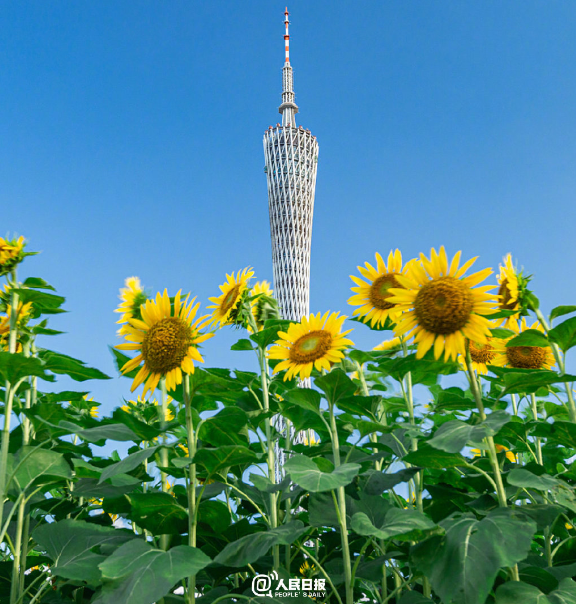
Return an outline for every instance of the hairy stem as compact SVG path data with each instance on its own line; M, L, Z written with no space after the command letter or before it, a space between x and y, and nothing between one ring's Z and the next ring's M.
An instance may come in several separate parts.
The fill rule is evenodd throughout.
M196 464L192 463L189 467L189 479L187 483L188 507L188 544L192 547L196 547L196 526L197 522L196 505L196 488L197 484L196 471ZM196 442L191 407L190 377L186 374L183 381L183 389L186 419L187 438L188 444L189 457L193 460L196 450ZM196 600L196 575L191 575L188 580L187 604L194 604Z

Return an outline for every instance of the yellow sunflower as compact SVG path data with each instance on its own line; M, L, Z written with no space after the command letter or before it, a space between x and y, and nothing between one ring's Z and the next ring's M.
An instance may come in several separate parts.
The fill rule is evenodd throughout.
M378 345L373 348L374 351L394 351L399 350L402 344L402 341L400 337L395 337L384 341Z
M484 375L488 373L488 365L492 365L498 355L494 344L495 338L488 337L485 344L477 344L471 340L469 343L470 356L472 361L472 368L479 374ZM464 370L467 371L466 359L465 354L460 354L459 359L460 363Z
M227 281L223 285L219 286L222 293L219 297L208 298L213 304L206 309L213 309L212 314L211 323L216 324L220 327L233 322L233 318L234 312L237 308L243 293L248 287L248 281L254 274L251 268L247 267L242 271L238 271L236 274L226 275Z
M300 574L306 577L311 577L314 573L316 569L315 565L314 564L310 564L308 560L305 560L303 564L299 567Z
M551 369L555 364L555 359L550 347L524 346L518 346L506 347L506 343L516 336L512 336L511 338L498 340L494 339L494 347L497 353L495 358L492 363L493 365L523 369ZM519 324L518 321L509 322L508 327L517 334L519 334L528 329L524 316ZM535 322L530 328L543 332L545 331L539 322Z
M276 341L275 345L270 348L269 358L282 360L274 369L274 374L286 369L284 381L298 375L303 379L310 377L313 368L330 370L331 364L340 362L344 357L342 350L354 343L344 337L352 330L341 332L345 316L338 317L338 312L331 314L328 310L324 315L318 314L303 317L300 323L291 323L286 332L279 331L278 335L281 339Z
M263 325L261 309L261 302L264 296L272 298L273 292L269 282L265 281L255 283L250 292L250 296L253 297L259 295L264 295L250 302L251 311L255 321L258 330L262 329ZM252 331L251 327L248 325L248 331Z
M12 308L9 304L6 308L6 314L0 316L0 350L9 351L9 346L10 320L12 312ZM16 324L18 331L29 320L32 308L32 302L25 303L19 302L16 315ZM16 352L20 352L22 349L22 345L18 342ZM8 293L9 288L6 288Z
M141 318L139 310L141 305L147 300L147 296L138 277L128 277L125 281L125 287L120 289L120 293L119 297L121 302L114 312L122 314L117 323L122 325L118 331L119 336L126 332L128 323L130 318Z
M126 373L136 368L143 362L142 366L134 379L131 389L133 391L146 380L143 395L155 390L161 377L165 375L167 391L174 390L182 381L182 372L189 374L194 373L194 361L204 362L196 346L214 335L213 333L201 333L200 329L206 324L206 315L193 321L200 305L194 297L188 304L189 294L182 302L180 290L176 295L172 306L166 290L162 294L158 293L155 300L147 300L140 308L142 319L131 318L128 322L128 329L124 335L127 342L116 347L121 350L136 350L140 353L122 367L122 372Z
M138 395L136 401L132 400L126 401L125 405L121 406L121 409L128 413L139 410L149 404L156 406L161 406L161 402L159 404L156 398L152 399L146 399L144 396ZM169 422L173 420L175 416L171 408L167 406L165 414L165 422ZM173 401L172 397L167 396L167 405L170 405Z
M419 255L421 263L411 262L409 275L398 275L397 279L404 289L392 288L390 302L394 303L399 311L403 311L394 331L397 336L405 335L414 337L414 342L418 345L416 358L422 358L430 348L434 347L434 356L437 360L444 351L444 360L455 359L458 354L465 354L465 339L467 338L481 345L486 344L490 333L489 329L490 323L483 315L494 312L494 295L487 292L495 286L474 287L491 274L492 270L488 268L465 277L466 272L477 259L473 258L459 268L461 252L457 252L449 265L443 245L438 252L432 247L430 260L423 254Z
M371 327L383 325L388 317L393 321L397 320L399 314L396 304L392 302L390 288L403 288L397 277L406 273L407 266L402 267L402 254L397 248L394 252L390 252L386 264L380 254L376 252L376 268L366 262L365 267L357 266L358 270L367 281L352 275L350 277L357 286L350 289L357 294L349 298L348 304L361 307L353 310L353 315L357 316L365 323L370 322Z
M14 268L22 259L24 255L25 239L22 235L21 238L10 240L0 237L0 275L4 275Z
M520 284L519 275L512 263L512 258L511 254L507 254L504 258L504 265L499 265L500 271L497 279L499 286L498 293L499 297L499 310L511 310L520 312L520 300L519 302ZM508 327L510 322L518 315L515 314L505 319L501 319L498 324Z

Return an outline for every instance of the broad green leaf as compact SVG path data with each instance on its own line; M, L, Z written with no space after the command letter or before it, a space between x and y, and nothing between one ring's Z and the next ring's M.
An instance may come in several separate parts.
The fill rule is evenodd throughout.
M490 366L490 370L499 377L504 384L506 394L519 393L525 393L527 394L536 392L539 388L559 383L576 381L576 376L564 374L560 375L554 371L544 370L530 370L506 368L494 366Z
M549 341L545 334L535 329L527 329L506 343L506 347L545 347L549 346Z
M211 475L224 469L240 465L248 464L257 461L257 457L255 453L246 447L233 445L228 445L215 448L203 448L198 451L194 458L194 462L206 468Z
M93 601L96 604L152 604L167 594L171 588L183 578L197 574L211 562L209 557L199 549L185 545L179 545L167 551L155 549L142 539L135 539L118 548L115 552L99 565L103 576L111 582L104 584L102 590Z
M54 373L67 375L76 381L84 381L92 379L110 379L110 377L98 370L87 366L81 361L60 353L46 350L41 350L38 354L39 358L43 360L46 368Z
M236 407L225 407L215 415L206 420L201 426L199 432L199 438L203 441L207 442L214 446L229 445L247 445L249 440L246 425L248 421L248 417L244 411Z
M501 427L511 420L511 416L503 411L496 411L487 416L486 420L474 426L456 419L445 423L436 431L433 437L427 442L432 447L446 451L450 453L458 453L470 442L480 442L484 437L496 435Z
M153 493L138 493L134 494L129 497L132 508L134 519L138 526L148 530L154 535L169 534L179 534L182 532L187 532L188 518L187 510L181 506L173 496L164 492L157 492Z
M151 426L138 419L131 413L119 408L118 408L112 413L112 418L128 427L140 440L151 441L158 437L162 433L157 427Z
M399 381L405 377L410 372L412 376L412 381L414 385L420 383L428 385L436 384L439 373L443 375L456 373L461 369L459 364L455 362L445 362L441 360L434 360L432 356L428 356L422 359L417 359L415 353L402 358L392 359L381 359L377 365L392 377Z
M576 306L559 306L551 310L550 316L551 321L558 317L576 312Z
M234 351L253 351L254 347L250 340L246 339L239 339L236 343L231 346L231 350Z
M517 468L509 472L506 477L508 484L519 487L528 488L532 488L545 491L551 489L559 484L558 480L545 474L539 476L523 468Z
M408 591L404 592L402 596L398 602L398 604L432 604L432 600L423 596L422 594L416 591Z
M435 536L416 545L412 550L412 559L417 567L430 579L433 588L443 602L455 604L484 604L500 568L510 567L525 558L530 549L533 535L536 529L535 522L517 518L508 510L494 510L479 522L472 514L454 515L439 523L446 531L445 536Z
M71 468L68 463L61 453L46 449L36 448L29 446L22 447L15 455L10 454L8 460L7 474L9 478L14 472L14 476L11 484L19 490L23 491L29 488L33 484L52 482L54 478L72 478Z
M353 515L351 522L351 528L358 534L364 536L374 536L380 539L387 539L392 538L402 541L408 541L421 537L422 532L434 529L437 526L428 517L421 513L414 510L391 508L386 514L384 522L380 527L374 526L366 514L361 512Z
M476 408L476 404L474 400L466 396L462 389L455 387L452 387L440 390L437 395L435 406L435 410L467 410Z
M123 424L104 424L87 429L83 429L71 422L65 421L61 421L58 426L69 431L71 433L76 434L85 441L92 443L98 443L102 446L106 440L123 441L132 441L136 442L138 439L137 435L129 428Z
M506 328L491 328L490 331L492 335L492 337L500 339L504 339L512 337L513 337L517 334L514 331Z
M198 516L199 523L203 523L208 526L212 534L220 535L228 528L231 522L231 515L226 504L222 501L214 500L205 500L203 499L199 505Z
M450 453L430 447L427 443L423 443L417 451L413 451L403 457L403 461L407 462L413 465L426 468L439 469L463 466L468 462L458 453Z
M0 352L0 375L3 381L7 381L14 384L23 378L31 376L36 376L48 381L54 381L53 377L45 372L46 367L38 358L26 357L21 353Z
M497 590L495 600L496 604L550 604L549 598L535 586L526 583L515 581L509 581L500 586Z
M97 525L78 520L61 520L63 521L43 525L37 528L33 534L34 539L53 561L51 568L52 574L76 581L86 581L88 585L95 586L99 584L101 576L98 564L106 560L106 556L94 551L96 547L115 547L135 538L131 532Z
M573 317L559 324L548 332L548 338L551 342L555 342L563 352L567 352L572 347L576 346L576 317Z
M551 604L576 604L576 583L571 578L567 578L561 581L557 589L550 593L548 595Z
M117 498L134 491L142 485L139 479L126 474L120 474L110 478L110 482L99 484L98 479L94 478L82 478L76 481L73 493L75 497L94 498Z
M333 405L337 405L339 400L353 395L358 388L343 370L336 368L329 373L315 379L314 384L323 391L327 400Z
M282 331L277 325L272 327L266 327L260 331L254 334L250 335L250 339L258 345L263 348L267 347L271 344L280 339L278 336L278 331Z
M124 474L132 471L152 455L153 455L160 446L159 445L140 450L130 455L118 462L107 466L102 472L99 482L100 485L109 478L118 474Z
M307 528L301 521L297 520L282 525L277 528L244 536L237 540L228 544L214 560L215 563L238 568L254 562L267 553L274 545L289 545L306 532Z
M319 414L321 413L320 408L321 397L318 391L308 388L296 388L287 392L285 398L290 403L296 405L314 413Z
M25 288L40 289L46 289L50 290L55 291L55 288L42 279L37 277L29 277L23 281L23 285Z
M64 297L39 291L32 289L16 288L11 291L13 291L19 294L19 300L23 303L31 302L33 304L34 308L42 312L48 311L48 315L52 311L60 308L65 301Z
M418 466L401 470L394 473L387 473L374 470L370 470L361 476L361 482L363 491L368 495L380 495L384 491L392 488L400 483L409 481L419 470Z
M347 463L335 468L333 472L322 472L313 460L303 455L295 455L286 461L284 467L286 472L290 474L292 480L306 490L312 492L320 492L332 490L350 484L361 468L358 464Z

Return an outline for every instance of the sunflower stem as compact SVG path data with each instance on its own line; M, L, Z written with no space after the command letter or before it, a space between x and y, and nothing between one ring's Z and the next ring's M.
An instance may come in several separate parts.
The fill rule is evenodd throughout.
M518 414L518 407L515 394L513 392L511 395L512 406L513 408L513 413L516 417Z
M488 449L489 457L493 472L497 489L497 495L500 507L507 507L508 505L497 455L494 440L492 436L487 436L485 439L488 445ZM486 415L481 394L479 390L472 364L469 347L469 340L466 340L466 363L470 386L482 421L486 421Z
M0 468L5 469L7 465L10 435L10 427L14 394L14 389L9 381L6 381L5 388L5 398L4 423L2 433L2 440L0 452ZM17 286L17 279L16 268L11 273L11 277L8 281L10 288L10 307L9 336L9 352L13 354L16 353L17 339L17 315L19 296L14 290ZM0 528L2 525L4 504L7 488L5 471L0 471Z
M571 386L566 382L564 386L567 394L569 411L570 418L573 423L576 423L576 405ZM559 347L555 342L551 342L550 345L561 375L565 373L565 365ZM543 327L547 336L551 328L549 324L539 308L535 308L534 311L540 323Z
M535 438L536 448L536 460L539 465L543 465L543 461L541 443L541 438L537 437ZM537 403L536 398L534 393L531 393L531 408L533 416L534 421L538 421L538 414Z
M162 436L162 441L164 445L166 445L166 435L165 430L167 407L167 397L166 380L164 376L160 379L161 401L160 426L163 433ZM165 551L167 551L169 547L170 536L168 534L160 535L160 548ZM168 459L168 449L164 446L160 451L160 459L163 467L167 467L169 462ZM163 492L168 492L167 475L165 472L161 470L161 487Z
M285 449L288 456L291 447L291 440L290 436L292 423L288 419L286 422L286 430ZM286 544L285 555L285 563L286 571L290 577L291 561L291 546ZM291 498L287 497L285 504L285 523L289 523L291 516Z
M344 487L337 488L337 501L335 500L336 509L340 526L343 560L345 584L346 604L354 604L353 597L353 588L351 568L351 562L349 546L347 525L345 492ZM339 441L335 416L334 411L334 406L329 400L328 404L330 419L330 433L333 451L334 463L335 468L341 466Z
M196 469L196 464L192 463L189 467L189 479L187 482L188 506L188 544L192 547L196 547L196 526L197 522L196 505L196 488L197 484ZM183 385L183 391L185 408L188 449L190 459L194 458L196 450L196 444L191 407L191 399L190 378L188 374L184 374ZM188 578L187 604L194 604L196 600L196 575L193 575Z

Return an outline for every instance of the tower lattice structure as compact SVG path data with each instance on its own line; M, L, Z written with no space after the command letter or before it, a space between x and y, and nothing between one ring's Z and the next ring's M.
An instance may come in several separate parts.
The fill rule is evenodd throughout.
M289 12L285 10L285 61L282 71L282 102L278 110L282 117L282 122L268 128L264 136L265 169L267 178L272 250L274 289L283 318L298 321L309 312L310 264L313 212L319 147L316 138L310 131L296 125L296 116L298 112L293 87L293 72L289 58Z
M296 125L296 116L298 112L293 87L293 73L289 56L289 14L286 7L285 16L285 61L282 71L282 102L278 110L282 117L282 122L268 128L264 135L265 170L267 179L272 252L274 291L283 318L299 322L303 316L309 314L310 262L314 201L319 147L315 136L308 130ZM285 454L276 443L276 477L281 480ZM285 424L279 415L274 426L280 432L285 432ZM294 436L294 442L303 442L303 432ZM309 388L309 380L305 380L299 385Z

